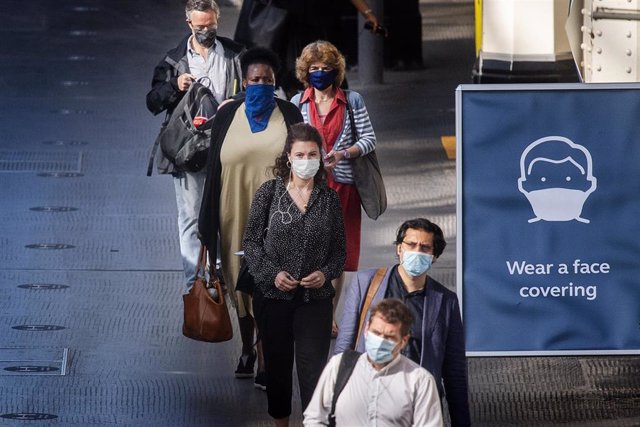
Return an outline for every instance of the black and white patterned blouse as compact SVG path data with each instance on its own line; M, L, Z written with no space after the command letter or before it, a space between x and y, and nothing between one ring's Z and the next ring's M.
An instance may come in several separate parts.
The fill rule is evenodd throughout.
M296 291L302 291L305 302L315 299L332 298L335 292L330 280L338 277L342 273L346 255L344 227L338 194L323 183L315 185L311 193L306 212L302 213L289 195L282 177L264 183L255 193L244 233L243 246L248 267L260 292L267 298L285 300L292 300ZM321 271L327 280L322 287L317 289L299 288L289 292L278 290L274 285L275 278L280 271L287 271L298 281L315 271Z

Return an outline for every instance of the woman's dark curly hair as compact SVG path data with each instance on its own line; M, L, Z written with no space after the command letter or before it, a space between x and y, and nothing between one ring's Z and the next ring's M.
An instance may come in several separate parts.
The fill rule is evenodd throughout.
M276 160L272 170L274 176L285 179L291 174L291 166L288 157L291 152L292 146L294 142L303 141L311 141L317 144L319 152L322 153L322 138L316 128L306 123L298 123L293 125L289 128L284 148L282 152ZM321 155L320 157L320 167L314 178L314 183L324 182L326 175Z
M280 66L280 61L278 55L272 50L265 47L254 47L245 51L240 57L240 62L242 75L246 77L249 65L258 64L263 64L268 66L274 71L274 75L278 73Z

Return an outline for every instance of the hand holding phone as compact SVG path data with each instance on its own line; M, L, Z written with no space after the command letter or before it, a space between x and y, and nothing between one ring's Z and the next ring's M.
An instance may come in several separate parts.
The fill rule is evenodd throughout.
M334 151L331 151L323 157L323 160L325 164L334 162L335 160L335 158Z
M384 26L380 25L378 25L374 32L373 30L374 26L373 25L370 21L368 21L364 23L364 28L371 31L375 34L385 36L385 38L388 34L388 30Z

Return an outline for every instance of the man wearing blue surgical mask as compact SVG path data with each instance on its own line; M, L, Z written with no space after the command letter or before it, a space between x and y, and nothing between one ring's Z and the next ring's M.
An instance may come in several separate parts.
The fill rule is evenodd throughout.
M458 299L455 293L448 289L428 275L428 271L441 255L446 245L441 228L427 219L417 218L405 222L399 227L395 242L395 249L400 263L386 269L371 269L359 271L348 288L334 353L354 348L358 351L365 352L367 337L363 326L369 319L366 312L367 307L385 298L397 298L405 303L413 316L407 343L402 350L402 354L424 367L435 377L441 398L446 398L453 427L470 425L467 370L463 329ZM372 299L366 299L372 291Z
M364 338L366 354L345 353L334 356L328 363L319 380L311 400L304 413L304 425L308 427L324 425L351 426L371 426L382 425L426 427L443 427L443 421L436 383L433 376L422 367L401 354L402 349L407 346L412 316L408 308L399 299L384 299L372 307ZM336 384L343 373L343 366L353 366L343 389L336 389Z

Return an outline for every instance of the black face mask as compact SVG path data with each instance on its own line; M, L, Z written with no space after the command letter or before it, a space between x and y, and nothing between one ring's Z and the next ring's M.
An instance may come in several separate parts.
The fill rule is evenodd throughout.
M200 30L194 31L194 36L197 42L205 48L209 48L214 45L217 34L217 29L206 29L204 30Z

